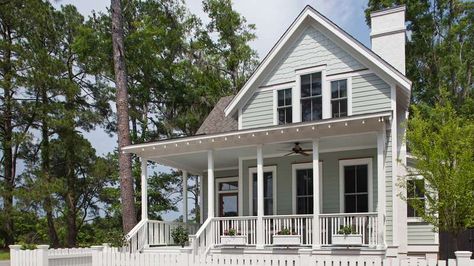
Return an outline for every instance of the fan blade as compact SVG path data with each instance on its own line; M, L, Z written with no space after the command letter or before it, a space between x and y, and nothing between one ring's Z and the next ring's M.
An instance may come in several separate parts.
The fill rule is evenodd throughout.
M303 149L300 151L305 152L311 152L314 150L310 149Z
M284 155L284 156L288 156L295 153L296 152L291 152L289 153Z
M309 154L303 151L302 151L298 153L305 156L309 156Z

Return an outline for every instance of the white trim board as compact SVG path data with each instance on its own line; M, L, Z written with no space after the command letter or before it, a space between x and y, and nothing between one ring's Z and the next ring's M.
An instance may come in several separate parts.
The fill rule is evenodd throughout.
M296 214L297 211L296 206L297 208L296 195L296 171L302 169L313 169L313 163L311 162L309 163L296 163L292 164L292 214ZM320 160L319 165L319 193L320 211L322 214L323 208L323 175L322 177L323 172L322 168L323 164ZM315 194L313 190L313 198ZM314 176L313 178L313 183L314 181Z
M273 215L277 215L277 166L273 165L274 166L264 166L263 168L263 172L272 172L272 180L273 190L272 194L273 208ZM252 178L254 173L257 173L257 167L249 167L248 169L249 195L249 215L252 216L253 212L253 182Z
M344 166L361 165L367 164L368 168L368 212L373 212L373 171L372 158L363 158L359 159L355 159L339 160L339 200L340 212L343 213L345 212L344 187Z

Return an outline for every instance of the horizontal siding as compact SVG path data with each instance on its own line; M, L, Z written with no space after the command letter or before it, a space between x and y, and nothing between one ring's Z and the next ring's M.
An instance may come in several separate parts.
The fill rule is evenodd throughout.
M267 126L273 125L273 91L261 91L255 93L247 103L242 110L242 129Z
M365 67L357 61L349 54L339 47L332 41L316 29L310 26L303 33L290 47L274 68L268 75L262 85L268 85L291 81L295 80L295 70L325 64L327 65L327 75L356 70L364 69Z
M416 223L408 223L407 229L408 237L408 245L412 245L435 244L435 233L433 230L433 226L426 223L418 223L414 222Z
M368 75L357 76L352 78L352 111L354 115L368 113L390 110L391 108L391 90L390 86L381 79L375 74L366 74Z

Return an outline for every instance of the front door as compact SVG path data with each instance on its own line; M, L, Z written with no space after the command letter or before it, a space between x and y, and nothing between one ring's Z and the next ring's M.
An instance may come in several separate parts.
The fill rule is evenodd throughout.
M238 215L238 178L220 178L216 179L217 183L217 208L219 217L239 216Z

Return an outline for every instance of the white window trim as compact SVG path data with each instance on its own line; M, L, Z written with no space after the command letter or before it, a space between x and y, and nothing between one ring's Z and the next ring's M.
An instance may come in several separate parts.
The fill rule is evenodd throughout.
M301 76L303 75L321 72L322 100L322 119L326 119L326 113L330 112L329 107L325 102L330 95L327 94L326 73L326 65L317 66L298 70L295 70L296 76L295 81L296 79L296 88L292 91L293 119L293 123L302 122L301 111Z
M419 175L413 175L407 177L407 183L409 179L410 180L418 180L422 179L424 182L424 186L426 190L426 181L423 176ZM422 218L420 217L408 217L408 214L407 217L407 222L411 223L418 222L424 222ZM424 196L425 200L425 208L426 210L426 206L427 202L426 199L426 195ZM407 206L408 209L408 202L406 202ZM406 194L407 199L408 199L408 195Z
M292 214L296 214L297 209L296 194L296 171L302 169L313 169L313 163L295 163L297 164L292 164ZM323 198L322 167L322 162L319 162L319 194L320 210L322 213L323 203ZM314 195L314 190L313 192L313 197Z
M225 194L236 193L237 191L238 197L240 197L241 186L238 177L225 177L223 178L215 178L215 210L218 217L219 213L219 195L221 194ZM225 191L219 191L219 184L226 182L238 182L238 188L237 190ZM239 203L239 198L238 199L238 214L240 211L241 207Z
M328 118L332 118L331 109L331 82L334 81L343 80L347 80L347 108L348 116L352 116L353 112L352 107L353 103L352 86L352 76L350 75L336 75L338 76L333 76L327 77L326 82L327 83L325 87L327 89L326 94L329 96L326 102L322 104L328 105L329 109L327 114Z
M273 180L273 215L277 215L277 167L275 166L264 166L263 168L263 172L272 172ZM253 212L253 179L252 181L253 174L257 173L257 168L252 166L249 170L248 180L249 182L249 215L252 216Z
M339 160L339 196L340 213L344 213L345 206L344 195L344 166L359 165L368 164L368 212L373 212L373 162L372 158L362 158L360 159L353 159Z

